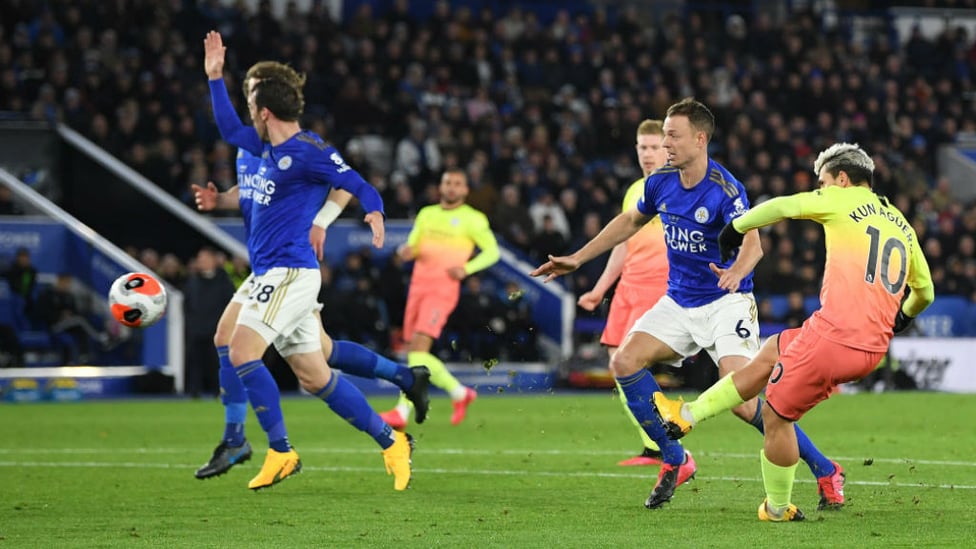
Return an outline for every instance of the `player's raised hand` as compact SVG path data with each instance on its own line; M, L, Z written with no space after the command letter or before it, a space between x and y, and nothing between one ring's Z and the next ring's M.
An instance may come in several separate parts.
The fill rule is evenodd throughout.
M730 268L726 269L720 267L714 263L709 263L710 270L719 278L718 287L728 291L730 293L735 293L739 288L741 282L744 277L745 276Z
M594 311L597 307L602 302L604 295L593 290L591 290L581 295L578 299L577 304L585 310L590 311Z
M321 262L324 257L324 244L326 236L326 229L313 224L309 233L309 241L316 254L317 259Z
M382 248L385 240L385 232L384 217L382 213L378 211L374 211L369 213L365 216L364 220L370 227L373 235L372 242L375 248L380 249Z
M220 33L212 30L207 33L204 40L205 55L204 66L206 74L210 80L215 80L223 77L223 69L225 58L226 47L224 47Z
M218 189L212 181L208 181L206 188L200 186L195 184L191 184L191 188L193 192L196 205L198 210L203 211L210 211L216 208L218 199Z
M534 277L546 275L542 283L547 283L559 276L572 272L578 269L580 265L579 261L572 256L558 256L548 255L549 261L533 270L529 274Z

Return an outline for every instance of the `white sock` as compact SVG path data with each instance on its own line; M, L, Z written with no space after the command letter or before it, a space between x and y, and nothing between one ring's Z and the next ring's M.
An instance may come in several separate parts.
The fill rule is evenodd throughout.
M397 411L405 421L410 421L410 414L413 407L408 403L401 403L403 402L397 404L395 408Z
M458 384L455 388L450 391L450 396L452 400L457 401L463 400L467 395L467 387L462 384Z

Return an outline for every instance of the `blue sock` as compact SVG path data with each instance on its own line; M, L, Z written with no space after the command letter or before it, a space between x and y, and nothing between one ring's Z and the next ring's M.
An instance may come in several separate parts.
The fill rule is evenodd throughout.
M243 384L229 359L227 346L217 346L217 351L220 365L219 372L219 378L221 390L221 401L225 408L225 428L223 440L231 446L240 446L245 441L244 428L247 406L247 395Z
M653 376L648 370L643 369L633 375L616 378L627 399L628 406L641 426L651 439L658 444L663 457L664 462L673 465L681 465L684 460L684 449L680 443L669 438L658 413L652 402L653 393L661 390Z
M286 452L292 449L288 439L280 403L280 395L277 384L261 359L238 365L236 371L244 386L252 407L256 414L262 428L267 434L270 447L279 452Z
M378 378L390 381L397 385L401 390L409 390L413 384L413 375L409 367L389 359L357 343L344 341L333 341L333 349L329 359L329 364L347 373L360 377L374 379Z
M815 477L819 478L833 474L835 471L835 467L832 461L820 452L798 424L794 423L795 430L798 444L800 457L808 466ZM763 403L763 399L759 398L756 412L753 418L750 422L760 433L764 433L764 428L761 411Z
M350 382L346 380L337 372L333 371L331 379L324 388L317 392L315 396L323 400L336 414L345 419L356 428L369 434L384 449L390 447L394 441L393 429L380 418L378 414L373 410L360 390Z

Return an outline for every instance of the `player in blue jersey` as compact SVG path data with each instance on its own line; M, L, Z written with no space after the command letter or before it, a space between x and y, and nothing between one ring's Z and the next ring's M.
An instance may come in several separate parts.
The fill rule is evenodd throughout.
M241 308L246 302L254 284L254 276L252 272L240 286L226 307L218 323L214 339L220 362L221 400L225 410L225 427L223 436L208 461L195 472L196 479L205 479L223 474L235 465L246 462L251 457L252 449L244 434L247 400L243 384L230 363L228 355L228 345ZM425 415L429 406L428 390L430 373L425 366L410 367L390 360L354 342L339 340L334 341L321 329L320 336L323 354L331 366L360 377L385 379L397 385ZM250 198L250 185L261 160L241 148L237 156L238 185L220 194L211 181L206 188L193 185L197 206L202 211L239 208L243 216L246 234L249 226ZM348 203L351 194L334 189L313 223L309 238L318 258L322 259L325 230ZM250 79L245 79L245 88L249 89ZM316 321L322 320L315 311ZM293 70L282 65L281 69Z
M251 181L248 249L255 278L247 303L241 309L230 340L228 358L242 382L246 394L268 438L270 446L263 467L249 485L253 490L269 486L301 470L301 461L289 442L283 419L277 386L260 357L272 342L296 372L303 388L325 401L333 411L373 437L382 448L387 471L395 476L395 489L402 490L409 486L411 440L382 421L356 387L329 369L322 351L316 299L320 284L317 254L307 243L307 236L320 205L333 187L355 194L367 212L365 219L373 231L373 244L382 247L384 236L382 202L377 192L344 162L337 151L312 132L303 131L297 123L303 107L302 91L284 78L265 78L254 81L249 90L248 107L255 127L244 127L233 111L222 80L224 49L218 33L210 32L205 40L206 57L205 68L210 80L215 117L226 141L261 157L261 162Z
M246 302L255 277L252 272L244 281L226 307L218 323L214 339L220 363L221 400L225 410L225 427L223 436L208 461L194 473L199 480L223 474L235 465L246 462L251 457L252 449L244 434L247 403L244 387L228 358L228 346L240 309ZM410 367L390 360L356 343L349 341L333 341L323 330L319 330L323 353L330 365L351 374L362 377L387 379L398 386L416 406L418 411L426 414L429 405L428 390L430 373L424 366ZM193 185L197 206L202 212L217 209L240 209L245 228L245 233L249 233L252 184L261 159L240 148L235 161L239 184L220 194L211 181L206 188ZM351 196L348 192L332 189L328 199L316 217L309 234L309 240L318 258L322 260L325 230L348 203ZM249 68L244 80L245 98L255 82L263 78L277 77L290 82L297 88L301 88L305 79L290 67L274 61L261 61ZM222 49L212 53L219 57L223 53ZM320 323L320 316L315 311L314 315Z
M731 262L723 262L715 242L725 224L745 213L750 207L743 185L722 166L709 157L706 150L714 129L714 117L704 104L689 98L670 106L664 124L664 143L669 164L647 176L643 195L635 207L618 215L594 238L570 256L554 257L530 273L534 276L546 275L545 282L570 272L633 235L655 215L661 215L670 265L667 293L636 322L611 360L611 368L634 414L646 432L660 447L664 461L656 483L644 506L655 509L671 499L676 487L695 475L696 466L690 454L669 438L652 401L652 395L661 390L646 366L659 362L671 362L706 350L718 366L720 377L742 368L759 350L757 310L752 291L752 270L762 255L757 231L747 231L737 257ZM844 474L840 466L823 456L797 426L800 453L822 485ZM755 397L731 410L744 421L763 431L760 401ZM843 494L832 491L832 495L843 504Z

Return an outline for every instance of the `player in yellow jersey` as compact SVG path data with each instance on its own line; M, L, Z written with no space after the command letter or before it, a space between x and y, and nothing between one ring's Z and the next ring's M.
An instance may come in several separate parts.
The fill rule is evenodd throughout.
M667 251L662 224L659 217L655 216L635 234L623 243L614 246L604 270L592 289L579 297L577 305L592 312L600 303L614 282L618 280L601 340L611 358L632 325L667 292L668 272ZM667 152L662 146L664 134L662 121L646 119L638 126L636 138L636 152L643 176L632 183L625 194L622 211L634 208L642 194L647 176L667 163ZM618 387L618 394L625 410L640 434L644 447L642 453L617 463L624 466L661 465L662 461L658 445L646 434L632 414L623 391Z
M439 338L446 321L458 303L461 281L468 276L491 266L500 259L498 245L486 216L465 202L469 190L466 174L461 169L450 169L443 174L439 185L440 203L421 208L405 244L398 249L398 254L406 261L415 260L404 316L404 334L408 347L408 365L413 366L425 365L430 371L430 383L446 391L453 401L452 424L457 425L465 418L467 407L477 396L475 390L460 383L430 351L435 340ZM404 429L409 420L412 404L402 394L395 408L381 414L382 418L395 428ZM477 246L479 253L471 257Z
M786 219L810 219L824 225L826 257L820 307L799 328L788 329L770 338L746 367L723 378L692 402L671 401L658 392L653 397L673 439L681 437L697 423L756 396L765 388L766 404L762 411L765 428L765 441L761 461L766 497L757 512L761 521L803 521L803 514L791 501L795 470L799 457L793 423L826 398L842 383L858 380L869 374L883 357L893 334L904 330L935 298L929 269L913 228L900 211L871 190L874 162L859 146L840 142L821 152L813 165L821 186L819 190L768 200L725 226L718 240L723 256L729 255L742 243L742 233ZM722 270L713 265L712 270L719 276ZM911 289L905 299L906 286Z

